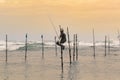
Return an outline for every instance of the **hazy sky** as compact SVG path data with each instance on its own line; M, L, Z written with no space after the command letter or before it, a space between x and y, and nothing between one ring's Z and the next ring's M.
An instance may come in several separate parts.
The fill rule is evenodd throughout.
M92 28L96 29L95 30L97 40L98 39L104 39L104 35L109 35L113 38L116 39L117 33L117 29L119 29L120 27L120 0L0 0L0 33L2 37L3 40L4 38L3 34L4 36L6 33L8 34L10 39L13 39L18 40L16 39L23 40L24 38L24 34L27 33L30 35L30 39L40 39L40 35L43 34L44 34L46 39L54 39L55 33L55 32L48 18L48 16L50 16L54 24L57 28L56 29L60 28L58 26L58 25L62 25L66 32L66 27L69 26L71 34L72 36L74 33L78 33L80 41L81 40L92 40Z

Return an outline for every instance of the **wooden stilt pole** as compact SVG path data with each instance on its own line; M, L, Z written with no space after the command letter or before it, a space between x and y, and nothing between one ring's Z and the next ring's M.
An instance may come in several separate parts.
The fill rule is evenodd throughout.
M110 37L108 35L108 54L110 54Z
M63 72L63 50L61 45L61 62L62 74Z
M42 58L44 58L44 44L43 39L43 35L41 35L42 43Z
M107 36L105 36L105 57L106 55L107 49L106 51L107 45L106 47L107 41Z
M27 59L27 39L28 37L26 33L26 37L25 35L26 38L25 43L25 62Z
M67 31L68 39L69 51L69 52L70 64L72 63L71 58L71 49L70 42L69 31L68 27L67 26Z
M120 33L118 28L118 32L117 30L118 34L119 45L120 47Z
M7 50L8 47L8 43L7 45L8 40L7 35L6 33L6 64L8 60L8 48Z
M78 60L78 45L77 34L76 35L76 60Z
M95 59L96 54L95 56L95 37L94 28L93 30L93 49L94 55L93 55Z
M75 61L75 33L73 36L73 61Z
M57 48L56 41L57 43L56 39L56 35L55 38L55 52L57 57Z

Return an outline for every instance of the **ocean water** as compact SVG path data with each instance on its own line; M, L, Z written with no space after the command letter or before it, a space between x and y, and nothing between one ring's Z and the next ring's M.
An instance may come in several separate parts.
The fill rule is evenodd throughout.
M25 42L23 41L9 41L7 42L8 48L8 50L11 51L20 50L24 50L25 48ZM41 41L28 41L27 45L28 43L28 50L29 50L33 51L34 49L34 51L39 50L41 49L42 45ZM93 42L91 42L79 41L78 44L78 46L83 47L89 47L93 46ZM44 47L47 48L54 48L55 46L55 42L53 41L44 41ZM110 43L110 47L116 48L117 46L117 48L120 47L120 44L118 40L111 40ZM6 50L6 42L2 40L1 42L0 40L0 51L2 51ZM105 41L96 41L96 46L99 47L103 47L105 43ZM68 48L68 43L63 44L67 47L65 48ZM71 42L71 46L73 46L73 42ZM108 41L107 44L108 46Z
M43 59L41 50L28 50L27 56L27 60L25 63L24 54L24 50L20 50L8 51L8 61L6 64L5 59L5 51L0 51L0 80L119 80L120 78L119 73L120 75L120 51L119 47L111 47L111 51L105 58L104 53L104 47L100 46L99 45L96 49L96 56L94 59L93 54L93 48L88 46L79 46L79 52L78 61L72 61L72 63L70 66L69 61L69 56L67 47L64 51L63 60L64 58L64 70L62 73L61 66L61 58L60 49L58 49L57 55L56 57L55 49L53 48L45 48L44 57Z

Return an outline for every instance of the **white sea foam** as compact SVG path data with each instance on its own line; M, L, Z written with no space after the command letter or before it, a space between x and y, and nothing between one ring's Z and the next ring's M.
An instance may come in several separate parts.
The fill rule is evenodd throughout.
M7 42L8 46L8 50L15 50L19 48L19 47L23 47L24 45L24 43L22 42L10 41L11 42ZM6 48L6 42L4 41L0 41L0 50L5 50Z
M8 44L8 50L16 50L20 48L20 47L24 47L25 45L25 43L21 41L22 42L17 41L19 42L15 41L9 41ZM94 43L90 42L81 41L77 44L79 44L79 46L83 47L81 46L85 47L86 45L86 47L93 46L93 44ZM41 47L41 41L29 41L28 43L32 45L34 48L38 46ZM47 47L54 47L55 46L55 42L53 41L46 41L44 43L46 48ZM119 41L113 40L110 41L110 46L113 47L119 47ZM6 48L6 42L4 41L0 41L0 51L3 50L7 49ZM103 41L96 41L96 46L104 46L105 44L105 42ZM63 45L68 46L68 43L67 42ZM73 46L73 42L71 42L71 46ZM107 44L108 44L108 43L107 42ZM29 46L28 45L28 47L29 47Z

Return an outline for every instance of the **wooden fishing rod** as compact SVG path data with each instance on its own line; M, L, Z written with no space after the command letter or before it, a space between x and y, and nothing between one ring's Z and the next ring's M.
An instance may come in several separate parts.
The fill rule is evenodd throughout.
M58 38L59 39L58 33L57 32L56 27L53 22L50 16L48 16L48 18L56 34L56 35Z

